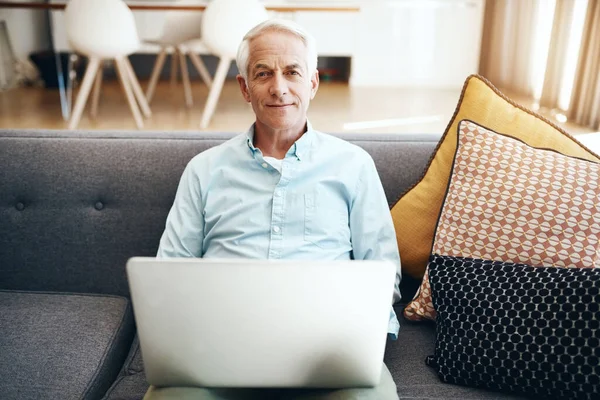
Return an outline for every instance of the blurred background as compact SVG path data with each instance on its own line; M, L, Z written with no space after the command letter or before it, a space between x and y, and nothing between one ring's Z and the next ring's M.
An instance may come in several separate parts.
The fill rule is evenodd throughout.
M315 128L328 132L443 132L452 115L465 79L474 72L483 75L510 98L563 126L570 132L594 141L600 128L600 0L385 0L356 1L336 0L252 0L265 9L269 16L294 20L304 26L317 40L321 86L308 114ZM81 129L111 129L243 131L253 122L253 113L240 95L235 76L238 70L219 48L218 38L234 35L236 19L247 20L249 13L228 0L197 1L125 0L139 43L127 56L133 73L129 89L144 113L143 101L136 94L143 94L152 114L140 124L132 115L134 106L119 80L119 63L100 57L100 71L89 78L89 93L76 126ZM78 94L85 88L84 76L91 56L73 41L73 34L85 39L92 27L78 32L73 21L85 21L83 6L72 7L70 19L65 17L66 1L0 1L0 128L69 128ZM101 38L119 44L128 33L121 32L124 22L105 11L111 1L106 0L104 9L94 11L103 28L112 30ZM208 7L221 1L221 14L210 13ZM211 107L215 109L208 118L201 119ZM216 21L224 13L232 15L222 21ZM219 64L224 82L219 85ZM215 105L206 106L210 95ZM85 3L97 0L71 0Z

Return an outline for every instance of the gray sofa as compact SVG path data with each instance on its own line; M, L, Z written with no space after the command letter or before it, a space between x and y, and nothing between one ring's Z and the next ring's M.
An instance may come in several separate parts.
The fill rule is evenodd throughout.
M130 256L154 256L183 167L196 154L233 136L225 133L172 133L0 131L0 399L141 399L148 386L145 380L125 273L125 263ZM425 357L433 352L435 327L432 323L412 323L402 319L399 341L388 342L385 360L397 384L400 398L471 399L516 398L501 394L441 383L434 372L424 364ZM412 184L419 179L440 135L348 134L344 138L361 146L371 154L378 168L390 205ZM414 279L404 277L401 288L404 301L411 299L418 285ZM396 311L401 316L402 304Z

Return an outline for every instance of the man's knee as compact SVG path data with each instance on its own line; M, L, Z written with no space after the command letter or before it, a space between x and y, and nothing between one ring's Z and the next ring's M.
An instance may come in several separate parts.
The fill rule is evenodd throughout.
M151 386L142 400L220 400L235 399L226 393L219 393L219 391L203 388L179 387L172 387L158 388Z
M376 386L371 388L357 388L319 391L317 392L310 391L298 393L298 395L292 396L291 399L296 400L398 400L397 388L392 376L387 368L384 364L382 368L380 383Z
M397 388L395 383L391 374L385 365L383 365L379 384L373 388L355 389L349 389L346 393L340 392L339 400L398 400ZM338 400L338 398L334 399Z

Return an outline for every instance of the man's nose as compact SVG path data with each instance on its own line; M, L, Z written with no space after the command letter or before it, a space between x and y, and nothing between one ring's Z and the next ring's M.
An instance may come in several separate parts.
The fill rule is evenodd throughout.
M279 98L282 97L288 93L288 88L286 80L281 73L276 73L273 77L270 92L271 95Z

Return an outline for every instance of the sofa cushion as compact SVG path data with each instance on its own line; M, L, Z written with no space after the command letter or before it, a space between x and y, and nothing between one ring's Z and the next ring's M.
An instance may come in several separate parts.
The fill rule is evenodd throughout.
M47 399L100 399L111 384L120 370L134 335L134 322L130 301L123 297L58 293L0 291L0 382L0 398L4 400Z
M135 373L119 376L112 386L107 392L103 400L142 400L149 388L146 378L144 371Z
M129 354L117 379L106 393L103 400L142 400L149 387L144 371L144 367L140 348L138 336L136 335L130 349Z
M404 194L393 207L392 211L402 263L403 273L419 279L423 277L431 251L436 225L444 199L457 144L457 128L460 121L466 119L473 121L497 132L508 133L533 147L552 149L569 156L578 157L592 161L600 161L598 157L557 126L540 116L514 103L504 96L486 80L479 76L473 75L467 79L456 110L439 144L420 181Z

